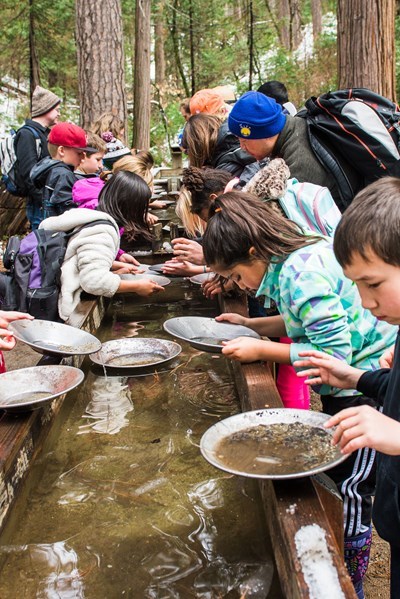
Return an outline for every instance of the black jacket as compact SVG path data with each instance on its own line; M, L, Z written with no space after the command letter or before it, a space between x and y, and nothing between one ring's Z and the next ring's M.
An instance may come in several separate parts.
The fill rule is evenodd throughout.
M375 498L373 509L373 521L380 536L394 546L400 547L400 456L391 456L377 453L377 480ZM394 360L392 369L384 369L373 372L367 372L362 375L357 386L357 390L370 397L376 398L383 406L383 413L400 422L400 334L397 335Z
M33 167L30 176L33 183L38 190L41 190L43 206L50 204L55 205L63 209L56 212L59 214L68 209L76 207L72 200L72 187L77 179L73 171L74 167L61 161L46 157Z
M239 178L242 172L248 164L255 162L255 158L251 156L246 152L240 148L240 144L238 138L231 133L228 128L228 123L226 120L220 127L215 148L213 154L210 165L213 168L228 171Z
M47 138L50 130L34 120L26 119L25 124L37 131L39 135L40 145L40 153L38 157L36 138L32 131L25 127L20 128L16 134L14 144L17 160L17 182L20 187L28 191L28 197L37 203L41 203L41 193L34 185L30 178L30 173L33 167L42 159L49 156L47 145Z

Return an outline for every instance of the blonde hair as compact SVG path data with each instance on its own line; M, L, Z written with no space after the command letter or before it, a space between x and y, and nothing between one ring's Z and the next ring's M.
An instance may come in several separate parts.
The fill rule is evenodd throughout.
M118 115L112 111L104 113L93 123L91 127L91 131L101 137L103 133L111 132L114 137L121 140L121 132L124 128L124 123L122 119L120 119Z
M205 229L205 223L199 216L191 212L192 204L190 191L185 187L181 187L175 211L177 215L180 219L188 235L191 237L203 236Z
M105 154L107 150L107 146L105 141L98 135L89 130L86 130L85 132L87 136L87 146L95 149L97 154L97 152Z
M55 145L48 142L47 145L48 150L50 157L54 159L57 153L59 146L60 145Z
M143 178L146 183L152 188L154 177L151 170L154 165L154 160L150 152L146 151L142 151L135 155L130 155L124 156L115 162L112 169L114 174L122 170L131 172L136 174Z

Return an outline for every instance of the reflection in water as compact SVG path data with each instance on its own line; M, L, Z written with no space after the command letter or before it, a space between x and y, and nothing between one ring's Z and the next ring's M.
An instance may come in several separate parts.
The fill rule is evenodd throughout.
M238 404L225 357L198 352L184 343L179 365L153 375L137 377L100 377L89 371L84 385L76 391L59 429L48 442L28 481L30 495L17 503L14 520L0 544L0 599L11 599L170 599L241 599L282 599L277 585L269 590L273 568L264 526L263 512L255 482L222 473L212 467L201 457L198 445L203 432L218 420L238 411ZM117 300L118 319L111 314L99 334L103 341L134 332L134 323L143 325L140 336L166 337L161 328L163 319L190 313L210 315L196 299L181 289L177 300L173 282L162 296L172 300L159 305L136 299L130 303Z
M92 398L90 402L87 406L83 418L93 420L87 424L80 426L77 434L83 434L91 432L111 434L115 434L130 423L125 415L133 410L133 405L130 395L129 387L126 383L126 378L110 377L97 377L92 386L91 392Z
M27 584L33 581L37 584L37 592L34 596L49 599L81 599L85 598L83 580L78 569L78 557L75 551L65 542L58 542L51 544L44 544L17 546L0 546L0 555L3 559L7 554L11 554L18 559L19 566L24 573L25 583ZM15 597L24 597L24 592L22 588L16 591Z

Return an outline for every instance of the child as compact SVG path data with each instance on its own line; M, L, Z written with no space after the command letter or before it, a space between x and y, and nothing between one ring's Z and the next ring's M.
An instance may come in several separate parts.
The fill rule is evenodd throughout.
M113 166L113 164L123 156L132 154L130 150L124 143L125 127L123 121L113 112L108 112L101 115L93 125L92 124L91 130L100 137L101 137L106 144L107 148L103 161L106 169L111 170Z
M255 340L243 337L226 343L223 352L225 356L245 362L260 360L294 364L301 350L322 349L349 362L353 366L365 369L377 369L379 356L393 343L396 333L394 327L379 321L363 308L355 286L345 276L336 260L329 240L313 235L304 235L296 224L268 210L261 201L241 192L230 192L215 199L203 241L204 257L212 270L236 282L241 289L255 291L274 300L279 312L278 316L255 319L248 319L235 314L224 314L216 319L245 325L268 337L289 336L294 342L290 345L264 340ZM344 513L346 560L355 585L362 586L362 577L367 567L370 539L371 497L374 487L374 452L363 449L329 472L344 499ZM330 385L323 385L316 390L320 393L324 411L333 415L342 408L374 402L355 390L343 391ZM357 552L358 562L353 559L353 551Z
M107 150L106 143L97 135L90 131L86 131L88 145L96 151L90 152L85 152L83 157L79 166L75 171L75 175L78 180L84 178L91 178L99 176L103 167L103 158Z
M9 323L16 320L27 319L31 320L34 318L29 314L20 312L10 311L6 311L0 310L0 374L6 372L6 368L3 354L1 350L9 351L14 347L16 342L12 332L8 328Z
M42 189L42 202L43 218L59 215L70 209L75 207L72 198L72 187L77 179L73 172L80 164L85 152L94 153L96 149L88 146L85 131L72 123L64 122L55 125L50 132L48 139L48 147L50 155L37 163L33 168L30 175L34 184L38 189Z
M400 344L397 336L392 367L374 372L366 372L320 352L300 352L299 356L310 356L308 360L297 361L296 366L307 369L298 374L303 377L309 377L308 384L330 384L342 389L355 388L360 392L377 399L378 403L383 406L383 414L370 407L365 406L349 408L338 413L326 423L327 427L338 425L333 438L335 444L339 444L343 453L347 454L368 447L378 451L377 464L377 482L373 513L374 523L380 536L391 544L391 599L400 598L400 507L399 498L400 476ZM396 178L382 178L360 192L346 211L335 235L334 246L335 254L347 277L356 283L364 306L377 318L396 325L400 325L400 247L399 242L400 220L400 180Z
M121 170L132 172L142 177L152 191L154 187L154 176L152 170L154 163L153 157L149 151L141 151L134 155L128 155L121 158L114 163L112 169L113 175ZM149 203L149 208L165 208L166 204L161 200L156 200Z
M140 234L151 238L146 223L148 204L151 193L148 187L142 179L132 173L120 172L111 179L103 188L99 197L98 211L79 208L68 211L60 216L47 219L42 222L40 228L58 231L70 231L77 227L103 219L110 221L111 225L101 223L82 229L70 238L61 271L61 290L59 298L59 315L66 321L79 302L82 291L95 295L110 297L117 293L134 292L145 296L164 289L150 280L121 280L119 276L110 271L119 248L120 238L119 229L123 228L132 239Z

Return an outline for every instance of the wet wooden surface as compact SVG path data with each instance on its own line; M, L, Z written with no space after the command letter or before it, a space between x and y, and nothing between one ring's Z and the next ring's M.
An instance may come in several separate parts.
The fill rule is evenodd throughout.
M313 524L319 525L325 532L329 554L337 574L344 597L351 599L357 598L343 559L343 518L342 503L336 492L328 489L323 476L281 481L261 479L259 483L279 576L284 596L291 599L305 599L310 597L310 590L303 575L295 544L295 535L301 527ZM272 365L259 362L250 364L242 364L232 361L232 368L243 411L266 408L283 407L272 373ZM247 315L246 301L242 298L229 298L221 298L221 310L225 312L234 312Z

